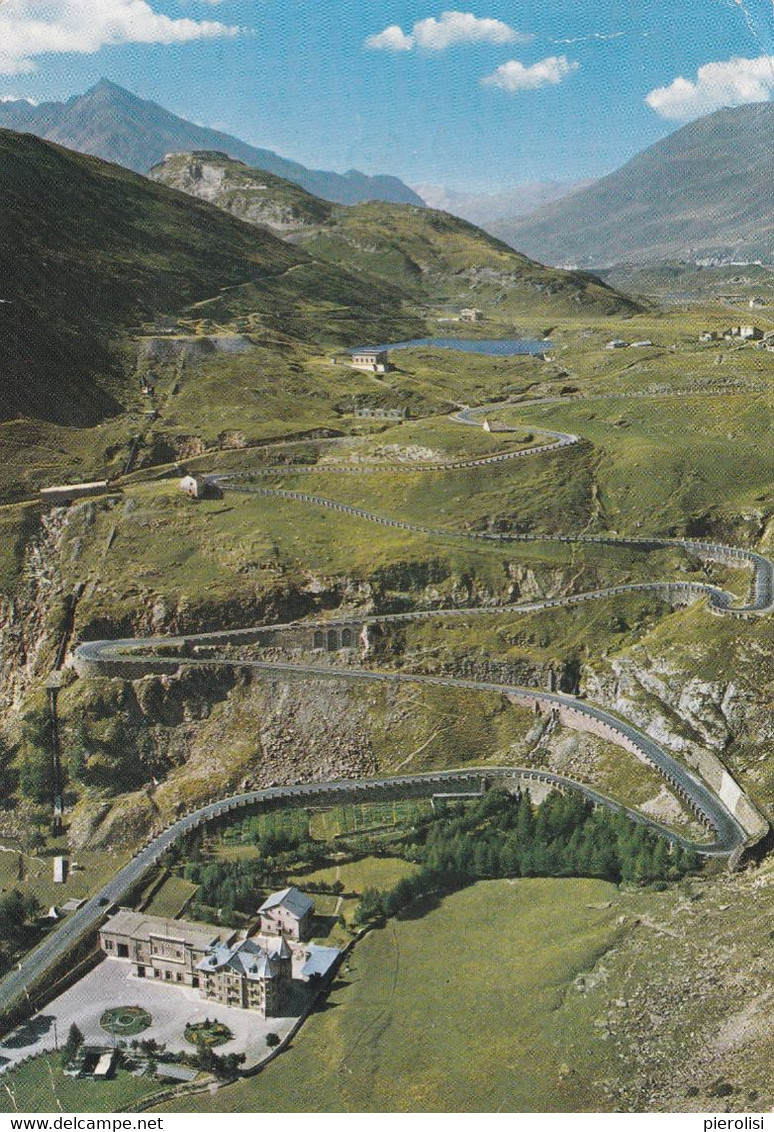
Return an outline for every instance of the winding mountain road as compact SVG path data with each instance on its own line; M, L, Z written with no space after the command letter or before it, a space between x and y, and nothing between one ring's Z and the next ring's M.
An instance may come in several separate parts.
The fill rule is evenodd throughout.
M563 597L485 608L451 609L368 617L328 619L184 636L84 642L74 650L73 664L83 677L95 673L122 675L177 671L180 665L248 667L269 677L435 686L503 696L511 702L553 715L568 726L592 732L620 745L657 770L708 829L708 841L692 842L639 813L627 811L634 820L651 826L672 841L713 857L732 856L754 839L739 816L739 798L755 810L730 777L719 793L675 758L648 735L603 708L569 695L504 683L349 666L251 659L212 654L217 648L256 639L261 633L326 630L357 623L365 633L373 626L430 619L487 616L562 607L634 591L653 591L678 604L705 598L712 612L722 616L757 617L774 612L774 563L756 552L704 541L657 538L638 539L611 535L538 535L480 532L467 533L425 527L303 492L256 486L254 478L282 474L360 474L388 470L429 472L474 467L537 456L581 443L576 435L531 428L547 438L544 444L486 457L429 464L285 465L257 468L247 474L216 477L229 489L279 498L338 511L368 521L444 539L468 539L477 541L586 543L646 549L677 547L703 560L750 568L751 590L743 602L721 588L704 583L663 581L621 585ZM272 787L214 801L180 818L152 838L108 884L54 931L0 985L0 1012L8 1012L66 956L74 944L97 926L107 907L120 901L174 842L197 826L238 808L260 804L309 805L377 796L439 793L453 785L527 779L579 791L598 804L623 809L618 803L584 784L549 772L517 767L483 767L430 773ZM453 419L463 425L479 425L479 418L512 403L460 410ZM203 647L207 656L195 655Z

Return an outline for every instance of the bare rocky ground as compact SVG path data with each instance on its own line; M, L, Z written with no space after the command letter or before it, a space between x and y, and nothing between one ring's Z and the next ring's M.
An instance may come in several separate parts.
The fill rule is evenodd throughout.
M543 769L575 779L619 799L628 806L697 841L705 839L706 831L687 807L664 783L656 771L643 766L629 753L594 736L562 728L549 732L545 720L539 720L525 735L522 741L512 746L510 760L515 764Z
M177 679L162 677L139 681L133 686L152 696L154 716L164 721L159 739L170 767L167 778L155 789L149 787L106 801L100 810L87 796L72 812L68 837L73 845L122 843L147 834L148 830L165 823L171 815L188 811L213 796L284 783L316 781L376 773L377 765L368 740L368 702L352 695L350 688L311 681L277 682L226 681L216 702L190 688L182 690Z
M569 1032L572 1022L587 1021L586 1033L593 1033L591 1050L567 1049L568 1072L579 1072L579 1057L584 1054L605 1108L622 1111L770 1111L774 1105L774 963L772 908L774 904L774 861L738 873L692 878L667 892L632 894L631 912L622 918L622 936L614 949L606 953L594 970L578 978L556 1021Z

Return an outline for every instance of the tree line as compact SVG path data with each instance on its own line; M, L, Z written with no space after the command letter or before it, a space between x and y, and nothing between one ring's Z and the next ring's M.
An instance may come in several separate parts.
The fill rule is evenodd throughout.
M6 969L18 952L30 946L37 934L36 921L42 910L39 902L33 894L15 889L0 897L0 970Z
M257 892L283 886L288 868L301 863L310 865L325 858L326 847L306 836L272 830L254 841L259 855L256 859L236 860L194 860L183 866L183 877L199 886L195 899L188 907L188 914L194 918L236 927L240 916L254 916L257 906ZM201 858L201 848L196 854Z
M482 878L546 876L580 876L640 884L676 880L699 867L695 850L674 845L648 827L633 821L624 813L596 807L580 794L552 792L540 806L534 807L528 794L512 795L501 789L493 789L465 811L455 808L422 825L404 846L402 855L421 866L418 871L384 892L370 887L364 893L354 919L359 923L395 915L418 897L436 891L450 891Z

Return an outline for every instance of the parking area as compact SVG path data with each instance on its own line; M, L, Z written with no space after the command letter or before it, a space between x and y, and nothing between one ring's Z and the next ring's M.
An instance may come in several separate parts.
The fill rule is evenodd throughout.
M150 1013L152 1020L150 1027L137 1036L138 1040L152 1038L174 1052L194 1050L184 1037L185 1024L216 1019L231 1029L233 1039L217 1048L217 1054L246 1053L245 1068L254 1065L268 1053L267 1035L272 1032L283 1038L310 1006L315 990L294 983L290 1017L262 1019L257 1013L203 1000L195 989L156 982L132 976L130 962L106 958L91 972L0 1043L0 1071L26 1058L60 1048L65 1043L70 1026L74 1022L81 1031L87 1044L107 1046L118 1040L99 1027L101 1014L110 1007L140 1006Z

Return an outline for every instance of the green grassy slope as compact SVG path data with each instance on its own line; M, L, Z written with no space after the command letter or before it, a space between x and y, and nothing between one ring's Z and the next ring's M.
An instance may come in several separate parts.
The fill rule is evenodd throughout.
M594 1032L586 1016L574 1023L562 1003L572 996L573 980L613 946L621 932L614 921L628 905L614 887L597 881L523 880L514 882L485 882L447 898L427 915L410 917L372 933L356 948L349 969L335 987L326 1009L312 1016L290 1050L258 1076L219 1093L216 1100L197 1098L197 1109L219 1111L594 1111L602 1101L601 1090L581 1072L569 1048L577 1040L586 1054ZM183 1098L160 1107L160 1111L187 1111L191 1101Z
M286 233L320 259L403 286L409 293L453 315L461 306L477 305L496 321L550 310L552 314L588 311L599 314L632 313L636 305L595 279L580 274L554 271L524 257L468 222L437 210L374 202L350 206L332 206L300 190L298 186L249 168L220 153L174 153L152 171L154 179L210 202L254 224L265 225Z
M298 312L315 313L315 335L356 338L352 322L362 321L386 334L392 333L403 297L394 287L374 285L366 292L345 270L313 263L305 253L210 206L118 168L27 136L1 131L0 136L0 179L3 185L3 214L0 223L0 299L0 366L6 378L0 397L0 417L30 416L71 424L91 424L119 409L124 390L121 378L128 362L113 349L118 331L156 314L173 312L242 284L250 287L250 310L268 306L286 317L288 330L304 334L306 321L293 321ZM417 333L423 325L408 317L401 329ZM327 329L326 316L330 312L343 329ZM218 309L227 316L232 313L226 298ZM245 300L240 296L235 305L241 313ZM383 325L378 316L389 314Z
M590 276L547 268L521 254L467 222L443 212L374 202L335 210L332 224L322 231L302 236L299 241L315 256L400 283L411 292L424 296L443 313L453 315L469 304L483 309L490 320L501 321L545 311L548 318L564 314L634 314L638 305ZM486 322L479 330L486 334Z

